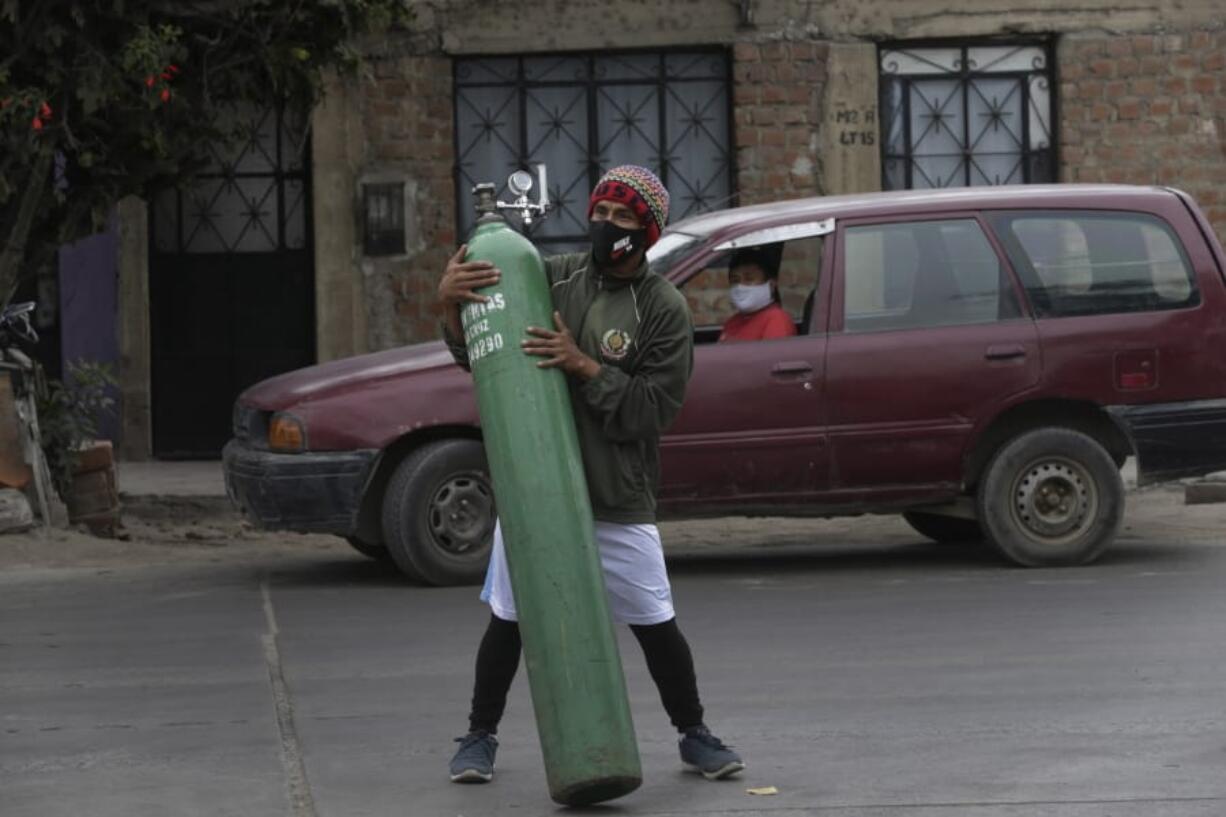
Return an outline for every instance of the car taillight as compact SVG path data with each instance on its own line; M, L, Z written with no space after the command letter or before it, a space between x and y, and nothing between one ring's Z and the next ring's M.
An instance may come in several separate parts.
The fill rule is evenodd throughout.
M299 452L305 449L305 431L301 421L292 415L280 412L274 415L269 426L268 437L268 442L270 450L285 452Z
M1158 385L1159 358L1157 350L1139 350L1117 353L1115 359L1115 380L1117 389L1124 391L1132 391L1153 389Z
M1153 387L1153 375L1149 372L1132 372L1128 373L1121 373L1119 377L1118 388L1126 390L1130 390L1147 389Z

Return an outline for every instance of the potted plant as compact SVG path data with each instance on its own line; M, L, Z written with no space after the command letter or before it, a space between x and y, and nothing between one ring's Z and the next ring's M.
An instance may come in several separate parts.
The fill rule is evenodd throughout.
M38 407L42 444L54 486L66 504L70 524L84 524L96 535L115 536L121 528L112 442L97 439L99 421L114 409L113 389L117 383L108 365L78 361L68 364L65 381L50 380Z

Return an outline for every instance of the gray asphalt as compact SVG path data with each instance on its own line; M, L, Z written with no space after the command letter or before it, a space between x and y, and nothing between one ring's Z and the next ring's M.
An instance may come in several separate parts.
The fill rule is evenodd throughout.
M608 806L579 811L605 815L737 814L931 817L937 815L1108 817L1226 814L1226 554L1220 508L1194 528L1139 520L1099 565L1071 570L1014 570L977 551L933 546L904 531L782 548L724 548L675 558L670 562L681 623L694 649L710 724L743 753L750 767L738 780L714 784L680 771L673 736L633 639L623 637L622 647L645 773L643 788ZM493 785L459 786L446 782L445 767L467 712L473 654L487 614L471 589L408 588L379 566L358 557L304 553L295 558L166 568L29 570L0 573L0 812L4 817L218 815L298 817L376 815L540 815L560 811L548 798L524 676L514 687ZM746 788L776 786L778 795L750 795Z

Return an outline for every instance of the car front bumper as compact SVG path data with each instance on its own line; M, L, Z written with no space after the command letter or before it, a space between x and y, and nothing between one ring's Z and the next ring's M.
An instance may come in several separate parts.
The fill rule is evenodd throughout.
M227 492L232 502L261 528L350 535L356 531L363 493L374 467L379 452L372 450L337 452L307 452L299 454L280 454L256 449L238 440L231 440L223 450L223 466Z

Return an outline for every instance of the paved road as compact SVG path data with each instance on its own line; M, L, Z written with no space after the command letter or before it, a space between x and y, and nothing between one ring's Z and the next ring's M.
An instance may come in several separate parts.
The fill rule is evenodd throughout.
M751 768L737 782L711 783L679 772L673 737L633 640L622 643L646 778L641 789L595 815L736 814L932 817L940 815L1099 817L1226 815L1226 506L1183 509L1169 492L1150 494L1117 547L1099 565L1075 570L1010 570L984 554L926 544L892 520L811 528L811 536L754 539L749 522L727 527L740 545L703 549L692 527L666 532L686 553L672 560L676 599L695 652L711 724L743 752ZM524 677L515 684L494 785L464 788L446 783L443 770L465 716L473 652L486 615L471 589L410 589L376 565L344 553L303 550L207 564L0 572L0 813L6 817L220 815L296 817L540 815L557 811L548 798ZM777 786L776 796L749 796L750 786Z

